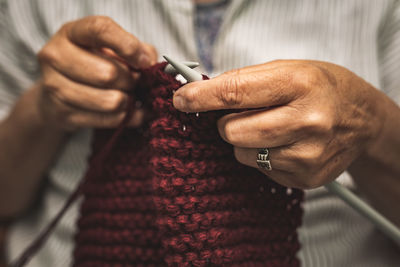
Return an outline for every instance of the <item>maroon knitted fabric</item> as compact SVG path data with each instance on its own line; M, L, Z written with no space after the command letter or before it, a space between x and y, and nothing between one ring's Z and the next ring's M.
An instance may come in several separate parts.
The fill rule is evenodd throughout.
M182 85L172 77L161 71L166 64L162 63L143 71L136 91L154 113L153 119L140 129L121 129L118 134L111 130L96 130L93 146L92 164L86 175L86 182L82 188L84 199L82 203L74 254L74 266L270 266L300 266L296 254L299 244L296 231L301 222L302 212L300 204L303 197L302 191L288 189L273 182L257 170L238 163L234 158L232 146L224 142L218 135L215 121L226 112L206 112L198 114L188 114L177 111L172 104L172 94ZM104 147L108 142L109 147L105 153Z

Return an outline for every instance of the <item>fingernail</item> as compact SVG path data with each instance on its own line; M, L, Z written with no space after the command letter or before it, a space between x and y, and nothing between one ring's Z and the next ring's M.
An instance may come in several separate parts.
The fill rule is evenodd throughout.
M183 109L185 106L185 102L183 98L184 97L178 96L174 96L173 99L173 104L176 109Z
M142 53L138 58L137 63L139 67L144 68L149 67L151 65L151 61L149 57L146 54Z

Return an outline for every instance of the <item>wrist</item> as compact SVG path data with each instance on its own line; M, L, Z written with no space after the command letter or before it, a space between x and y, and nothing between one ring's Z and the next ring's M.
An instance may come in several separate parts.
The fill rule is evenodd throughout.
M35 134L52 136L56 138L61 138L67 135L67 131L63 129L59 126L54 123L49 122L41 111L39 107L40 103L38 100L40 96L40 91L38 87L40 85L35 84L32 88L26 91L20 98L14 107L9 116L6 120L5 123L12 125L19 131L36 135Z
M0 218L16 218L29 207L36 197L44 177L52 163L56 160L59 151L66 139L67 135L58 128L50 127L39 115L35 97L36 90L33 88L24 93L18 100L9 115L0 125Z

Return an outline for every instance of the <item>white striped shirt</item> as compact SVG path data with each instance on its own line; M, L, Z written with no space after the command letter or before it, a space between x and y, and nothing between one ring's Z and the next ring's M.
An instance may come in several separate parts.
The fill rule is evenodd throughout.
M334 1L312 0L232 0L226 12L214 49L213 76L230 69L280 59L312 59L332 62L348 68L400 103L400 1L390 0L338 0ZM142 40L155 45L160 55L167 54L182 60L198 60L193 27L193 3L189 0L69 0L0 0L0 119L5 117L20 94L30 87L39 74L38 65L35 55L48 40L65 22L89 15L106 15L111 17L124 28ZM343 266L400 266L400 248L395 246L368 222L340 200L321 188L307 191L303 224L299 230L301 245L299 256L304 267ZM73 135L48 173L48 183L40 206L13 225L10 232L7 253L9 259L15 258L49 222L60 208L87 168L87 158L90 153L91 130L85 128ZM65 216L46 244L28 266L70 266L78 203L76 203ZM344 173L340 179L349 180L348 174Z

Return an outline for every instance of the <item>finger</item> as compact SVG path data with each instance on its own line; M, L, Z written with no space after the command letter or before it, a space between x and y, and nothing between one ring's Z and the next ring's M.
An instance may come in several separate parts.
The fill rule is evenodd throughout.
M129 127L135 127L133 128L140 127L142 125L145 120L145 113L143 109L135 109L130 120L128 124Z
M327 182L331 181L341 173L346 167L339 163L340 152L333 153L327 150L323 144L317 144L313 142L300 142L292 145L273 148L269 148L269 159L272 170L259 169L277 182L288 186L290 181L292 187L307 189L319 187ZM243 164L253 167L258 168L257 160L258 156L258 149L250 148L244 148L234 147L236 159Z
M116 128L123 120L126 114L127 113L123 111L114 113L104 113L82 110L74 109L68 116L65 121L70 125L72 125L77 128Z
M287 166L287 160L282 160L278 153L276 153L278 149L269 149L270 154L270 158L272 170L267 170L260 168L257 164L257 160L258 150L256 149L242 148L238 147L234 147L234 153L236 158L240 163L257 169L279 184L289 187L298 187L298 185L293 178L293 172L286 170Z
M116 112L124 110L128 102L128 95L120 90L112 89L104 90L77 83L63 76L50 67L48 67L43 78L44 84L50 95L62 102L74 107L87 110L102 112Z
M151 65L155 64L157 61L158 54L154 46L151 45L147 43L143 43L143 48L149 56ZM103 54L111 58L116 60L116 61L125 65L129 68L130 67L128 63L122 58L119 56L112 50L108 48L101 48L100 50L102 54ZM135 69L130 69L131 71L135 71Z
M156 63L157 62L158 54L157 50L156 49L153 45L143 42L143 47L150 59L150 64L152 65Z
M260 64L247 66L243 67L239 70L241 74L251 73L258 69L259 70L269 71L273 69L302 64L301 63L301 60L274 60L269 62ZM238 69L233 69L223 73L225 74L229 74L230 72L233 76L234 75L238 72Z
M109 17L99 16L91 16L82 19L70 24L70 27L67 27L67 37L73 42L84 47L97 48L105 47L110 48L117 54L124 59L131 65L134 67L147 67L151 65L149 54L148 56L141 42L133 35L126 31Z
M122 122L126 115L125 111L113 113L105 113L93 112L85 110L74 110L68 117L68 123L76 127L80 128L84 127L97 128L115 128L119 126ZM130 120L128 124L128 127L136 128L141 126L143 122L144 112L140 109L134 111Z
M303 126L301 118L299 120L299 112L296 108L289 106L284 106L268 109L245 111L238 113L233 113L226 115L219 119L218 124L218 129L221 136L225 141L239 147L259 148L266 147L274 147L292 144L303 137L304 133L302 132Z
M283 147L278 147L276 148L268 148L270 163L271 161L272 170L288 171L292 171L293 165L292 167L289 159L282 156L287 153L287 151L281 152L287 148ZM259 168L257 163L258 149L252 148L248 148L238 147L234 146L234 151L236 159L241 163L250 167Z
M135 69L130 68L127 62L116 54L110 49L106 48L102 48L101 51L103 54L111 58L116 60L117 63L121 64L126 66L130 69L132 77L134 81L134 83L139 79L140 75L141 74L137 73ZM151 45L146 43L143 43L144 50L146 51L149 56L151 65L155 64L157 61L158 54L154 46Z
M253 67L253 71L246 70L243 74L240 70L223 74L213 79L189 83L179 89L174 95L173 102L175 107L181 111L190 112L196 112L225 109L250 108L268 107L286 104L297 98L303 93L300 89L303 87L297 85L297 75L300 75L294 65L290 65L284 68L272 68L267 71L259 67Z
M297 174L310 171L318 162L327 162L333 159L335 155L331 155L324 150L324 146L308 142L301 142L289 145L271 148L268 147L270 161L273 170L279 170ZM235 155L239 162L252 167L258 167L257 162L258 148L254 148L234 147L235 151Z
M58 45L57 49L50 47L45 47L39 54L39 60L44 63L43 65L49 64L59 72L70 79L80 83L101 88L114 88L124 90L128 90L132 88L134 81L132 76L128 68L112 59L95 53L91 53L86 50L67 42L57 43L52 45Z
M116 54L110 49L106 48L102 48L99 52L100 53L106 57L112 59L114 62L125 70L129 71L130 74L132 79L133 79L133 85L129 88L133 88L140 76L140 74L135 68L131 68L127 62Z

